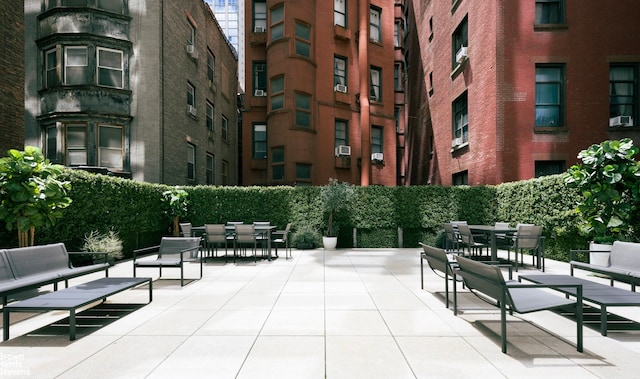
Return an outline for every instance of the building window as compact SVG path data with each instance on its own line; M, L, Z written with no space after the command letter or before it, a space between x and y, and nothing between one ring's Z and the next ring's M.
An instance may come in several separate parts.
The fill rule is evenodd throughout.
M295 96L296 118L296 126L307 128L311 128L311 96L306 94L296 92Z
M107 167L116 170L123 170L124 167L123 162L123 129L121 126L107 125L99 125L98 152L98 165L101 167Z
M271 110L276 110L280 109L284 107L284 76L279 76L272 79L271 82Z
M535 161L535 178L550 175L560 174L566 172L566 162L561 160L553 160L549 161Z
M370 98L372 101L381 102L382 100L382 79L381 68L375 67L370 67Z
M296 36L295 47L296 54L309 58L310 58L311 46L311 29L309 25L300 22L296 22L295 29Z
M272 180L284 180L285 176L284 155L284 147L277 147L272 149Z
M195 146L191 144L187 144L187 179L190 180L195 180L196 174L196 163L195 159L196 155L196 148Z
M253 124L253 141L252 145L253 147L252 155L253 159L267 159L267 124Z
M222 116L221 123L221 132L222 140L224 141L228 141L228 119L224 116Z
M191 106L195 108L195 88L191 83L187 83L187 105Z
M275 40L280 39L284 37L284 7L285 6L281 5L276 7L271 10L271 21L270 25L271 37L271 41Z
M396 62L394 65L394 89L397 91L402 91L403 89L403 66L401 62Z
M452 175L452 184L455 185L468 185L468 171L464 170L466 171L459 172Z
M222 180L222 185L229 185L229 165L228 161L224 160L221 163L221 168L222 174L221 172Z
M208 50L207 59L207 76L210 83L213 83L215 79L215 57L210 50L209 52Z
M347 28L347 0L334 0L334 24Z
M46 88L51 88L60 85L60 77L58 71L58 60L57 49L52 49L45 52L45 74L46 82L44 86Z
M371 6L370 9L370 40L376 42L382 42L381 29L381 9L376 7Z
M372 154L377 153L383 153L383 128L380 126L372 126L371 131L371 152Z
M536 65L536 92L535 97L536 101L535 116L535 126L540 127L558 127L564 125L563 118L564 90L564 65Z
M311 164L296 163L296 182L309 183L311 182Z
M262 96L266 95L267 87L267 80L266 63L262 61L257 62L253 62L252 68L253 70L253 85L254 95L257 96L257 95Z
M349 146L349 134L348 121L344 120L335 120L335 147L342 146Z
M637 80L637 66L633 65L610 65L610 84L609 88L610 103L609 126L634 126L634 120L638 120L635 115L638 106L638 102L636 94L638 85Z
M215 173L215 156L212 154L207 153L206 158L206 184L208 185L212 185L216 183L214 183Z
M394 24L394 47L399 48L403 47L404 34L403 25L403 21L397 19Z
M535 5L535 24L563 24L565 21L564 11L565 5L565 0L536 0Z
M467 57L466 56L465 49L467 49L469 45L468 42L468 21L466 17L465 17L458 27L457 27L452 36L452 67L455 69L459 64L463 62L463 56Z
M98 0L98 8L115 13L122 14L124 13L124 5L122 0Z
M66 132L65 145L65 158L67 166L73 166L88 165L87 125L83 124L66 124L65 126Z
M207 101L206 106L206 124L207 130L208 130L212 132L214 131L214 105Z
M88 49L84 46L75 46L73 47L65 47L64 52L65 55L64 60L65 63L64 68L64 79L65 85L82 85L88 83Z
M454 146L460 145L468 142L468 111L467 94L466 92L455 100L452 105L453 117L453 126Z
M118 50L99 48L97 50L98 85L107 87L123 89L124 87L124 75L123 52Z
M45 149L46 159L50 159L50 162L59 164L60 163L58 159L57 150L57 140L58 142L57 128L54 124L45 128Z
M196 28L189 20L188 24L189 28L189 35L187 39L187 44L190 45L195 46L196 44L196 36L197 36L196 32Z
M348 81L347 80L347 59L343 57L334 56L334 86L338 85L342 85L347 86Z
M253 5L253 28L254 32L265 32L267 25L267 13L266 0L254 0Z

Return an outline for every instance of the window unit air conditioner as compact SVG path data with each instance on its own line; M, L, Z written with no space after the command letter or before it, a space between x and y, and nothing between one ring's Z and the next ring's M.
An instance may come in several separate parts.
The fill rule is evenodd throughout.
M262 97L266 96L266 91L260 89L256 89L254 92L254 96L258 97Z
M335 156L350 156L351 152L350 146L346 145L340 145L335 148Z
M265 31L265 27L263 26L255 26L254 29L254 33L264 33Z
M633 121L631 116L618 116L610 118L609 125L610 127L625 126L633 126Z
M338 84L334 86L334 91L343 93L347 93L347 86L342 84Z
M463 46L462 45L458 51L457 50L456 57L456 61L457 63L461 63L468 58L468 47Z
M383 153L372 153L371 156L371 160L374 161L382 161L384 160L384 156Z
M452 141L452 147L456 147L462 145L463 143L463 139L461 138L454 138Z
M187 110L188 114L194 117L196 117L197 113L197 109L192 105L187 105Z
M187 52L191 57L193 59L197 59L198 57L198 53L195 46L191 44L188 44L186 47Z

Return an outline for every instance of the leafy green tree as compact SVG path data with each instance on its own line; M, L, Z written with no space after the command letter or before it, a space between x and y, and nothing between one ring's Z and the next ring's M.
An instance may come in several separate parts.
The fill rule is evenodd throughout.
M337 212L348 209L349 203L354 191L348 183L341 183L336 179L330 178L328 185L322 187L321 189L320 196L324 211L327 216L327 228L325 231L325 235L331 237L337 236L338 228L334 223L335 219L334 218Z
M188 206L189 202L188 197L189 193L180 187L176 187L163 193L163 201L165 204L165 214L173 220L173 232L175 236L179 236L179 223L180 217L185 217L188 213Z
M635 232L633 226L640 202L640 164L634 159L640 149L634 145L631 139L626 138L619 140L605 141L599 144L592 145L587 149L580 152L578 158L582 160L582 164L573 165L565 176L565 183L571 187L577 188L583 196L576 209L582 221L580 227L581 231L586 235L594 237L594 241L609 242L616 240L627 240L634 237Z
M62 166L52 164L45 158L40 149L28 145L23 152L13 149L8 151L8 156L0 159L0 220L4 221L8 230L18 229L19 246L32 246L35 242L35 227L51 227L57 219L63 216L62 209L68 207L72 200L67 195L71 187L70 182L57 179L62 171Z

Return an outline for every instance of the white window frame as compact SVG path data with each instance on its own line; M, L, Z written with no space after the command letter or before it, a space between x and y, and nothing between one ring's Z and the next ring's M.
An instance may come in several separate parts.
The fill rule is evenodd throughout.
M87 73L88 69L88 50L87 46L66 46L64 49L64 85L82 85L88 83ZM69 83L68 79L70 75L69 76L69 71L78 67L84 67L83 74L84 79L79 83ZM74 50L84 51L84 62L77 64L70 64L69 52Z
M187 146L188 147L187 154L187 179L190 180L195 180L196 176L196 148L194 144L188 143Z
M123 135L124 128L119 125L99 124L98 127L98 166L107 167L111 169L123 171L124 167L124 133ZM104 146L100 138L101 133L102 129L117 129L121 137L119 147L109 146ZM120 153L120 164L116 166L106 164L103 160L103 152L114 152L116 151Z
M124 52L121 50L112 49L101 47L96 48L96 63L97 67L96 80L97 85L104 87L122 89L125 87L124 74ZM120 78L121 86L113 86L102 84L100 82L100 70L106 70L115 71L120 73ZM113 67L105 66L101 65L100 58L100 53L103 51L112 53L116 53L120 55L120 67Z

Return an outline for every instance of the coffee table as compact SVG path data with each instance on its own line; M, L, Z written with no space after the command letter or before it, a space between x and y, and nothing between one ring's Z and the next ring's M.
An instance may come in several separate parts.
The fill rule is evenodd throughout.
M76 320L75 315L77 309L98 301L103 300L110 296L148 282L149 296L149 302L152 302L152 283L151 278L121 278L107 277L75 286L37 296L32 298L6 305L3 308L3 340L9 340L10 312L46 312L55 310L70 311L69 324L69 340L75 340L76 334Z
M607 307L630 306L640 306L640 293L638 293L572 276L566 275L536 274L532 275L523 275L519 276L519 280L526 280L534 283L548 285L575 284L582 284L583 290L583 299L600 307L600 311L601 335L607 336ZM557 290L571 296L575 296L575 288L558 288Z

